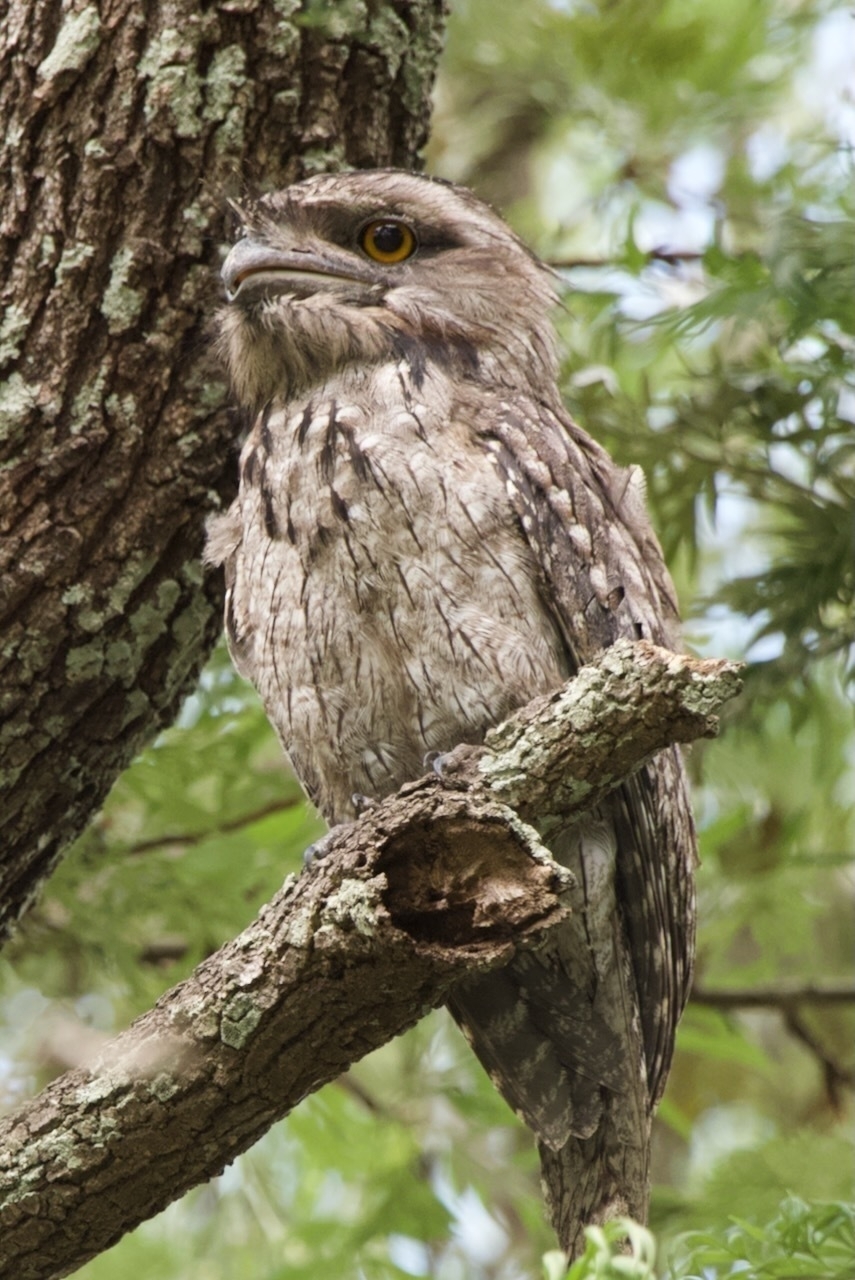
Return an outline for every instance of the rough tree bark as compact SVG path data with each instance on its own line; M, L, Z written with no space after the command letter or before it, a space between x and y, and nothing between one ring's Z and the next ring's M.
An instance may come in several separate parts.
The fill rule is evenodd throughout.
M322 167L414 164L427 130L430 90L441 40L445 0L377 0L310 9L298 0L225 0L205 7L182 0L142 7L127 0L16 0L0 6L0 382L0 824L0 939L26 905L134 753L174 715L220 630L220 582L203 580L199 565L205 513L231 494L237 426L225 405L224 387L207 354L206 319L218 300L217 269L225 195L239 196L245 186L278 187Z
M739 688L734 664L680 658L645 642L620 641L555 695L538 699L488 736L486 748L460 747L445 758L442 772L407 785L355 823L333 830L323 860L287 884L245 932L208 960L106 1049L90 1069L71 1070L0 1125L0 1280L47 1280L67 1274L188 1189L215 1174L306 1095L445 1000L455 979L508 962L517 947L536 945L546 929L564 917L571 874L551 861L532 823L543 829L556 818L591 808L660 747L714 733L716 708Z

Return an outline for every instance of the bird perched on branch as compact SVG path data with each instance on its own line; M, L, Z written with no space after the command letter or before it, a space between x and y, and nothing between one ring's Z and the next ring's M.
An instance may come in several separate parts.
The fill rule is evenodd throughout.
M645 512L639 476L621 468L569 417L559 397L551 315L554 276L487 206L461 187L400 171L366 171L314 177L243 208L244 230L222 268L229 302L219 316L219 340L237 398L253 422L241 455L239 497L209 531L209 559L226 564L226 629L235 665L255 684L304 790L331 824L353 819L358 796L383 797L425 771L425 755L480 741L509 711L563 684L581 664L623 635L674 646L678 619L673 589ZM577 877L572 917L550 935L548 946L457 989L450 1008L501 1093L536 1134L554 1225L567 1252L579 1251L584 1225L622 1213L646 1213L650 1119L668 1073L675 1030L689 987L693 942L695 837L680 756L672 748L624 784L595 815L548 832L549 848Z

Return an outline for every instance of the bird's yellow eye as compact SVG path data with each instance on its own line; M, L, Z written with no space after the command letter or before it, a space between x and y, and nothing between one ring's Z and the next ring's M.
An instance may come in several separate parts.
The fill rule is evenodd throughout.
M362 249L372 259L380 263L393 265L404 261L413 254L417 246L415 233L406 223L389 220L375 220L366 225L360 233L359 242Z

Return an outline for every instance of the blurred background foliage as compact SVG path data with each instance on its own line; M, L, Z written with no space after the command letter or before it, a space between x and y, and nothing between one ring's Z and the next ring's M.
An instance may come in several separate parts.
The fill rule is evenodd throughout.
M746 693L728 715L723 738L691 754L702 854L697 992L680 1030L677 1059L656 1129L652 1220L664 1275L849 1277L855 1269L852 1216L838 1203L851 1195L854 1003L812 998L812 985L852 981L855 754L852 707L855 420L852 143L855 139L852 15L841 4L791 0L565 0L455 0L437 96L429 169L468 184L503 208L514 226L561 274L564 305L558 316L567 400L577 418L621 460L645 468L651 508L683 600L687 644L699 652L749 659ZM78 1272L88 1280L125 1275L192 1280L427 1276L463 1280L561 1274L542 1215L533 1147L443 1013L436 1014L312 1098L231 1168ZM318 832L254 698L219 651L176 725L127 771L0 963L0 1105L8 1109L127 1022L254 916ZM639 1234L630 1260L614 1263L608 1236L597 1235L573 1276L653 1275L650 1236ZM809 994L749 1007L738 993L783 985Z

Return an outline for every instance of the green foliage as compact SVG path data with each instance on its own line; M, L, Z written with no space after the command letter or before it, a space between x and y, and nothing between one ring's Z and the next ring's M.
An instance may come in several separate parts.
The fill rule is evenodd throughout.
M712 588L697 597L696 611L708 612L713 605L754 621L752 639L774 642L775 666L761 660L752 674L753 690L774 698L784 675L798 687L810 680L809 659L837 653L850 662L855 635L855 569L851 515L855 498L855 389L850 336L855 306L855 260L845 252L840 224L787 217L780 220L765 253L729 253L712 246L684 285L700 298L691 304L666 305L642 322L625 317L619 306L627 291L618 284L585 298L570 294L568 401L582 421L597 421L601 437L617 455L644 468L667 555L683 554L696 569L706 521L714 524L723 498L730 518L739 515L735 538L751 542L756 567L751 573L734 573L730 557L717 569ZM664 288L661 269L641 270L652 287ZM611 377L596 376L607 367Z
M666 1276L671 1280L718 1280L737 1275L752 1280L848 1280L855 1271L855 1210L843 1202L820 1202L810 1205L795 1197L787 1197L774 1207L772 1218L762 1228L735 1215L723 1230L685 1233L674 1242L668 1252ZM560 1252L544 1256L544 1280L655 1280L656 1243L650 1232L630 1220L621 1219L605 1227L586 1230L586 1251L568 1271Z
M475 181L482 192L514 207L518 224L558 263L570 263L564 338L567 403L618 457L643 466L666 554L686 561L697 612L717 609L754 623L747 638L765 642L752 677L754 694L772 698L784 678L795 688L811 680L810 659L835 653L850 662L855 635L855 556L851 515L855 499L855 373L852 360L855 307L851 167L834 136L793 97L800 65L831 5L667 3L657 0L633 6L532 4L514 7L508 25L489 19L487 0L469 0L454 11L458 38L441 91L433 154L446 170ZM751 572L734 572L732 554L717 574L706 546L700 583L696 578L705 522L714 521L724 499L727 519L740 519L732 540L751 544ZM600 260L600 271L571 267Z
M656 1243L653 1236L647 1229L629 1219L621 1218L602 1227L586 1228L586 1249L568 1271L562 1253L553 1254L545 1260L546 1280L611 1280L655 1280Z
M723 991L851 973L855 739L850 702L855 613L853 510L855 506L855 292L849 118L832 93L852 19L831 0L643 0L635 5L538 0L456 0L429 158L433 170L469 183L507 209L517 229L559 267L564 305L559 319L564 387L571 410L620 460L644 467L652 511L683 602L688 642L700 651L750 658L746 691L718 739L691 754L701 846L698 986ZM504 1280L565 1273L543 1219L534 1148L444 1014L435 1014L304 1104L209 1187L200 1188L79 1272L85 1278L278 1279L328 1275L338 1280L428 1275L437 1280ZM91 1039L119 1028L249 921L319 833L256 701L219 651L180 719L124 776L0 964L0 1103L8 1106L84 1055ZM674 1069L655 1130L652 1224L659 1241L660 1275L843 1278L853 1274L851 1092L855 1014L851 1005L715 1009L691 1003L681 1026ZM592 1233L572 1278L653 1276L653 1238L642 1227L614 1224ZM304 5L308 23L362 23L366 6Z
M676 1280L692 1280L696 1277L712 1280L735 1275L752 1280L848 1280L855 1271L855 1213L850 1205L839 1203L817 1203L810 1206L795 1197L782 1201L778 1214L762 1228L739 1218L723 1233L694 1232L676 1242L668 1275Z
M235 674L223 649L210 664L198 691L186 705L179 725L166 732L120 777L103 810L53 877L48 893L28 918L26 928L4 951L0 966L15 1009L32 983L67 1016L83 1002L85 1023L108 1031L142 1011L205 956L240 931L281 884L288 871L300 868L303 849L323 830L288 771L254 693ZM10 1034L27 1041L51 1015L36 1008L34 1028L13 1017Z

